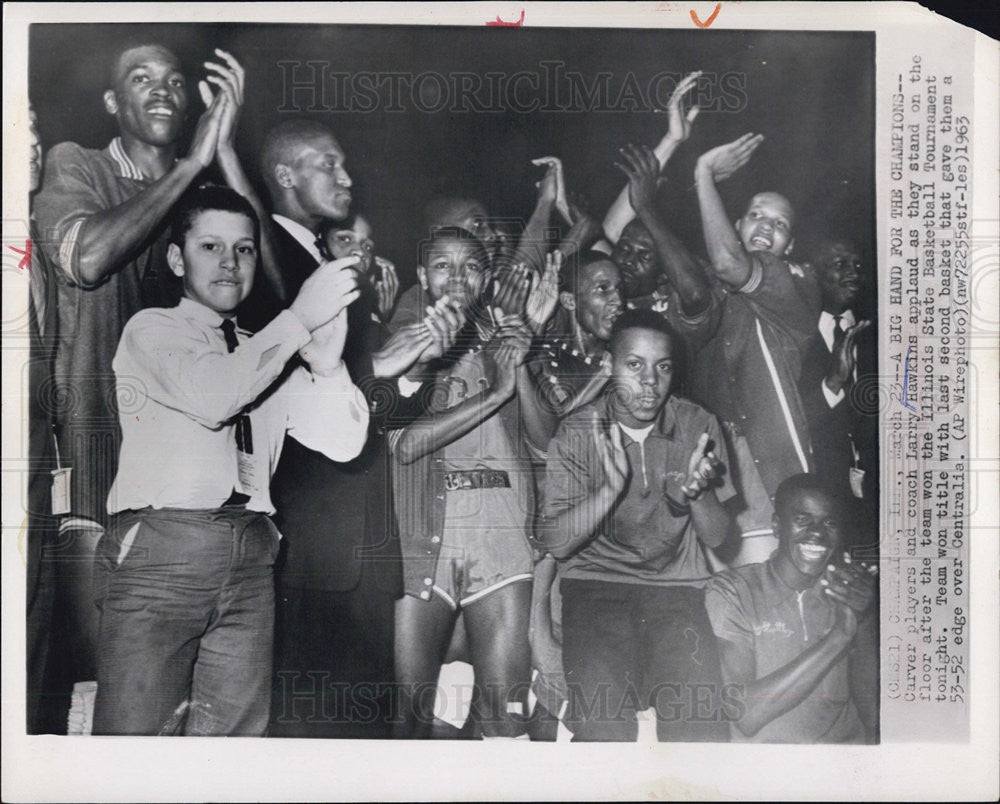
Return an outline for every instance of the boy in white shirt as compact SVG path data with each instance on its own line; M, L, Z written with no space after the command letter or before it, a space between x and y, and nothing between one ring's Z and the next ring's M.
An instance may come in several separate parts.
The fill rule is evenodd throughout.
M98 546L94 578L101 615L98 643L98 689L93 726L95 734L263 735L268 718L274 612L273 571L280 536L267 515L274 512L267 489L286 433L339 462L355 457L364 445L369 415L340 358L347 327L344 308L357 297L352 257L323 264L305 283L292 304L252 339L235 325L235 309L251 290L258 261L259 224L250 204L229 188L209 186L192 191L177 204L168 255L170 269L184 281L184 297L176 308L152 308L139 312L126 325L114 361L123 439L118 472L107 503L114 522ZM298 353L307 365L286 366Z

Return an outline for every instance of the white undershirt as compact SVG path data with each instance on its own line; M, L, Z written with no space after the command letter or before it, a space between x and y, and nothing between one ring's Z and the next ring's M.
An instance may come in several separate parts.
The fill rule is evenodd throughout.
M635 429L624 425L619 422L619 426L623 432L627 434L632 439L640 445L640 455L644 487L648 492L649 486L649 480L646 467L644 443L653 428L655 422L642 429Z
M619 426L621 430L636 442L643 444L651 431L655 423L653 423L642 429L635 429L624 425L619 422Z

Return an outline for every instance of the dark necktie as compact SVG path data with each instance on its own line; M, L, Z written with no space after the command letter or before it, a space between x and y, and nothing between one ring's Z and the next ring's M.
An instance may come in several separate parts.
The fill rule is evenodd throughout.
M834 315L833 344L832 351L836 352L846 337L846 332L844 328L844 321L842 315Z
M241 412L236 423L236 442L239 449L248 454L253 454L253 444L250 418L248 414ZM235 331L235 325L232 319L226 318L220 326L224 335L227 348L230 353L234 352L239 343Z

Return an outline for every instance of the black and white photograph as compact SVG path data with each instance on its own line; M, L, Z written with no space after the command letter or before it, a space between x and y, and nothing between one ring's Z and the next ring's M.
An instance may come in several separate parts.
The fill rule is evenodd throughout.
M24 682L17 707L20 734L101 747L101 738L231 737L261 753L366 745L392 756L422 742L440 756L472 743L484 758L533 742L573 763L577 743L852 745L872 755L900 739L885 713L911 702L948 742L969 742L969 516L984 493L967 437L969 352L996 346L975 338L977 322L974 231L968 227L971 76L950 76L928 56L896 57L909 71L883 75L884 38L871 27L714 26L732 7L697 3L673 28L598 19L596 4L558 4L568 23L531 26L534 10L478 4L479 24L322 20L303 11L260 21L157 15L155 21L33 21L27 29L22 119L30 137L23 225L4 215L4 265L27 289L23 316L4 315L4 349L18 349L23 434L18 453Z

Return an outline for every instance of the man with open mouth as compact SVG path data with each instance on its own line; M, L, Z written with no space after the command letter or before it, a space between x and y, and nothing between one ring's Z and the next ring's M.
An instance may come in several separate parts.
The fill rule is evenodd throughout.
M706 591L706 607L718 640L724 681L739 692L730 721L733 741L792 743L864 743L877 741L878 695L877 624L874 609L876 568L854 560L842 548L847 532L839 498L817 475L798 474L783 481L776 494L773 527L780 544L769 560L726 571L711 578Z
M787 476L813 470L809 428L797 387L806 345L814 333L819 312L819 286L811 269L788 262L793 242L794 208L787 198L775 192L761 192L752 197L743 216L734 223L726 212L717 185L747 164L764 139L762 135L749 134L708 151L698 159L695 178L712 283L722 294L721 319L713 339L700 351L694 365L692 396L721 418L733 463L733 476L743 501L735 517L743 539L733 565L765 560L776 545L771 525L776 487Z

